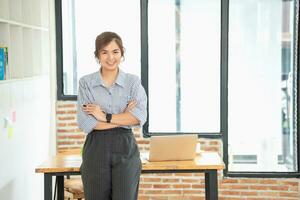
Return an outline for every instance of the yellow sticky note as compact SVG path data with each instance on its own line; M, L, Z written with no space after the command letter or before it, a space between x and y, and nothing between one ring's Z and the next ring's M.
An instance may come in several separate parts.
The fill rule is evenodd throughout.
M7 131L8 133L8 138L11 139L14 137L14 128L11 126L9 126Z

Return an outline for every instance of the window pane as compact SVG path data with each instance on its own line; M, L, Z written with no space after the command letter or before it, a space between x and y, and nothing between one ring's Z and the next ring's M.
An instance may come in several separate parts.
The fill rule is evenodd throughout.
M63 36L63 49L64 93L66 95L77 95L77 85L79 78L86 74L94 72L98 70L99 66L94 57L94 44L96 36L105 31L111 31L115 32L121 36L125 49L125 60L121 64L120 68L125 71L140 76L140 1L138 0L125 1L121 0L112 0L108 1L104 0L62 0Z
M294 115L296 106L296 79L297 75L294 63L294 34L294 1L270 0L230 0L229 21L229 52L228 75L228 137L229 171L253 171L276 172L295 172L297 163L296 154L296 120Z
M149 55L149 132L220 132L220 23L220 0L203 1L193 0L149 0L148 5L148 33Z

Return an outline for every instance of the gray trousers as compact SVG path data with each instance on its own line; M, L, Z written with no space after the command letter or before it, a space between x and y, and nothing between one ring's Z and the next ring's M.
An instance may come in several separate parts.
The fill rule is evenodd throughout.
M141 170L141 163L139 150L133 134L131 130L122 128L116 128L107 130L95 131L88 134L83 148L81 171L85 197L86 200L136 200L138 195L138 189Z

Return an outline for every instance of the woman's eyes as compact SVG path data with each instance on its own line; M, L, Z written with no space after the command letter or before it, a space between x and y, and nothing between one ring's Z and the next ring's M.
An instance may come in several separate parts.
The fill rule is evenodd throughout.
M119 54L121 52L117 51L112 52L115 54ZM102 52L103 55L104 53L104 55L108 53L106 52Z

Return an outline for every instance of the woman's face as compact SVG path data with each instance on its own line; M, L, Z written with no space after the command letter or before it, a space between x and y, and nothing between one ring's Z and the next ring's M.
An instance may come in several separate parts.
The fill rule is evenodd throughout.
M99 60L102 68L105 70L109 70L109 71L117 69L121 61L121 56L122 58L121 51L121 50L115 41L111 41L108 45L103 48L99 50L98 57Z

